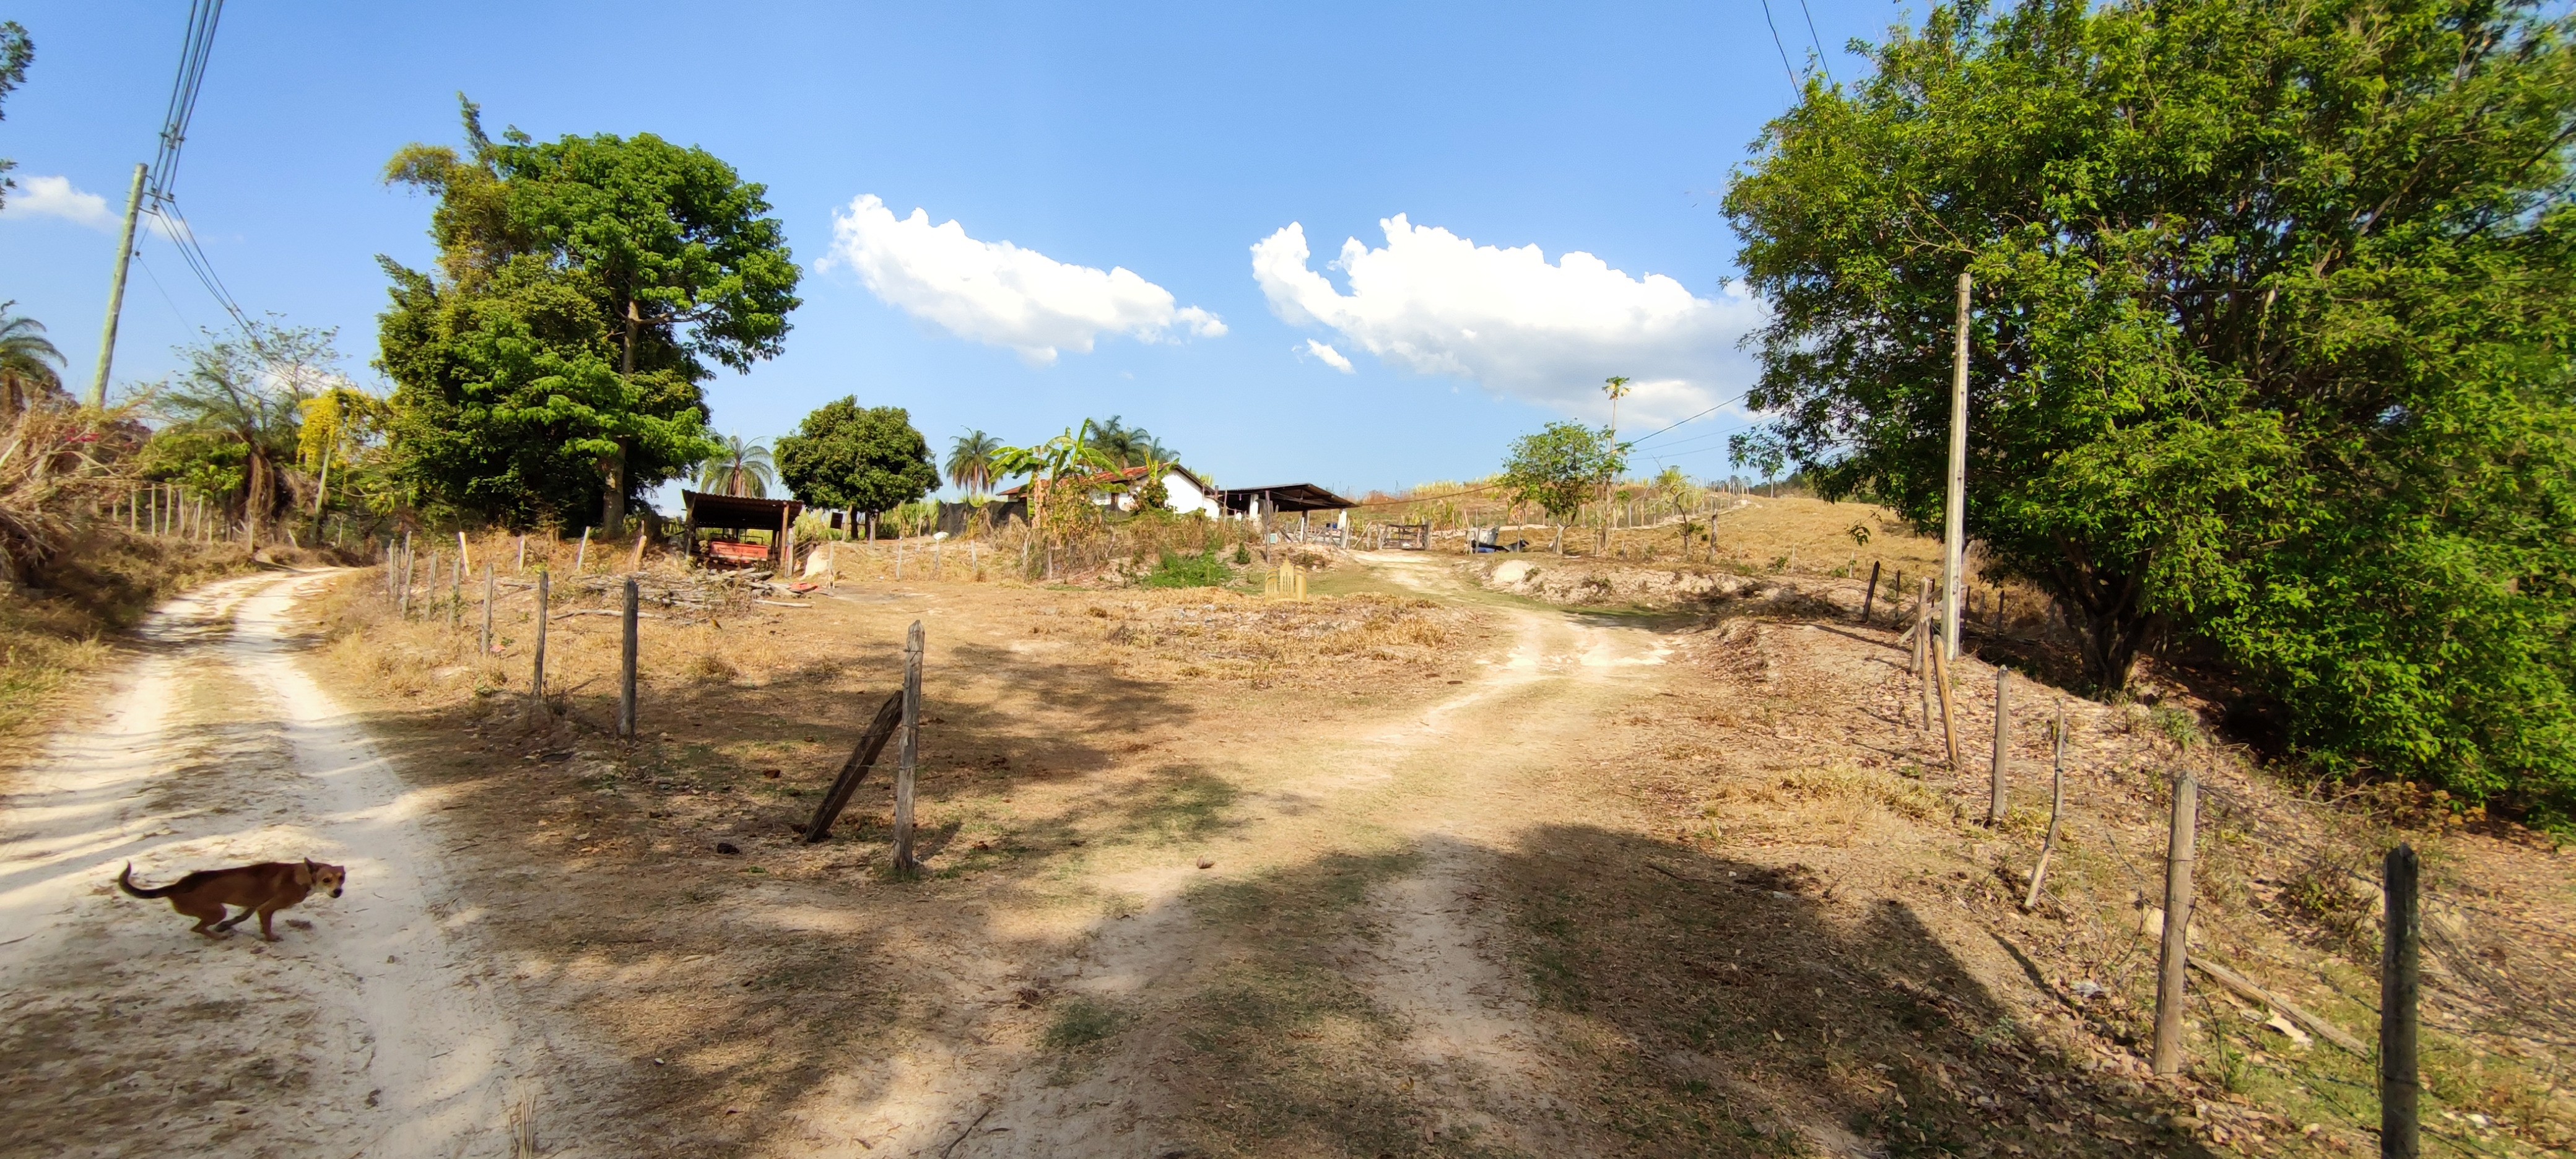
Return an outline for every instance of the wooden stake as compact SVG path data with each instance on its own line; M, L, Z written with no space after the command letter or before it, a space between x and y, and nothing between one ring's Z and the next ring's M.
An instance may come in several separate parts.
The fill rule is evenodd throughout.
M461 554L459 559L453 562L450 571L451 584L449 601L451 630L461 627L462 585L465 572L465 564Z
M488 657L493 651L493 607L496 587L493 566L488 560L484 572L484 588L481 636L481 654Z
M1948 763L1955 773L1963 768L1959 755L1951 690L1943 655L1944 649L1935 640L1927 649L1931 662L1931 672L1939 700L1942 727Z
M536 636L533 652L532 694L539 709L544 709L547 627L550 617L550 569L540 571L536 589L535 620Z
M2063 799L2063 757L2065 745L2065 723L2062 705L2053 729L2054 747L2050 820L2042 848L2033 870L2028 893L2022 907L2026 913L2035 908L2049 863L2058 839Z
M828 839L831 827L866 774L874 765L902 722L905 694L899 690L887 698L839 771L808 826L803 838L808 845Z
M577 576L583 573L586 560L586 551L593 529L586 526L577 549L574 571Z
M401 582L398 600L398 607L401 615L408 620L413 580L414 557L410 545L410 537L407 532L403 554Z
M514 575L524 574L526 536L522 534L517 537L517 548L516 561L514 565Z
M460 554L460 567L467 572L471 571L470 549L466 533L461 529L457 532Z
M2380 1011L2381 1015L2379 1080L2381 1111L2381 1153L2385 1159L2416 1159L2420 1154L2418 1047L2418 1009L2420 997L2420 948L2419 859L2411 845L2403 844L2386 854L2383 873L2384 913Z
M635 736L636 721L639 589L636 579L630 575L623 584L623 612L621 630L621 670L620 699L616 725L616 736L630 740Z
M2152 1062L2153 1073L2159 1076L2175 1076L2183 1067L2183 1027L2188 961L2187 941L2193 900L2192 871L2195 847L2197 780L2187 771L2176 778L2169 841L2160 970Z
M894 866L899 873L911 873L919 868L912 851L914 819L914 800L917 769L920 694L924 646L924 633L921 621L914 621L909 630L905 652L906 658L894 824Z
M641 564L647 543L648 535L640 531L630 559L629 570L630 574L640 572Z
M1876 590L1880 579L1881 565L1880 561L1873 561L1872 569L1864 598L1864 602L1860 618L1863 625L1870 623Z
M2010 669L1998 668L1996 676L1994 709L1995 730L1992 754L1992 782L1989 819L1989 825L2000 825L2006 816L2011 712L2009 701Z

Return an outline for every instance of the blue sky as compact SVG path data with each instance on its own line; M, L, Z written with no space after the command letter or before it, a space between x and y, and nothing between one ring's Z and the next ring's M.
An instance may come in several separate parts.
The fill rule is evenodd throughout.
M807 275L784 357L709 384L716 429L769 438L832 397L907 407L936 450L968 426L1023 443L1113 412L1151 430L1223 486L1307 480L1356 491L1489 473L1512 437L1567 414L1598 418L1598 380L1628 373L1645 385L1622 409L1628 432L1736 394L1751 370L1732 342L1759 312L1728 289L1736 244L1717 205L1730 170L1793 93L1760 5L762 5L471 3L390 6L234 0L225 11L175 190L235 298L294 324L337 326L349 373L368 383L384 283L375 255L426 265L428 201L380 185L382 162L406 141L455 142L457 91L482 103L488 123L539 135L649 132L706 148L764 184ZM27 84L7 100L0 144L22 186L0 218L0 297L47 324L81 384L91 375L122 193L133 165L152 156L183 29L181 0L11 4L39 50ZM170 349L223 317L165 242L146 237L129 291L115 380L148 383L175 365ZM1908 17L1893 4L1812 3L1812 21L1837 76L1861 68L1839 45ZM1723 475L1730 413L1659 439L1693 475ZM1809 9L1773 1L1791 60L1807 62Z

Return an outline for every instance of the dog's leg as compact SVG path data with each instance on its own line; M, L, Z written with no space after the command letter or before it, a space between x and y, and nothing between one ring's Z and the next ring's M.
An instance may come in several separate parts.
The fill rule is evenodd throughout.
M257 910L262 938L266 941L273 942L278 940L271 927L272 917L277 907L270 905Z
M237 919L227 919L225 906L214 903L191 903L173 898L174 907L183 915L198 918L197 924L191 930L212 940L219 940Z

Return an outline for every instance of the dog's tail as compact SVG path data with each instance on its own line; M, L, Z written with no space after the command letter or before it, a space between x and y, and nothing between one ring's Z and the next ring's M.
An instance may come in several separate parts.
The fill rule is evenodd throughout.
M117 882L121 891L133 897L145 899L155 899L167 897L177 889L177 884L151 889L137 888L131 881L131 864L127 863Z

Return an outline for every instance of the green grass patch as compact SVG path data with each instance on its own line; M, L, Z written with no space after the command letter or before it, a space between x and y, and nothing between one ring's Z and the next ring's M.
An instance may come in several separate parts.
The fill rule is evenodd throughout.
M1078 1049L1104 1040L1114 1035L1127 1021L1126 1014L1109 1004L1087 997L1072 997L1058 1004L1055 1014L1043 1036L1043 1044L1048 1050L1065 1051Z
M1165 550L1161 555L1157 567L1140 581L1142 586L1153 588L1182 588L1222 586L1235 579L1232 569L1212 550L1204 554L1192 555Z

